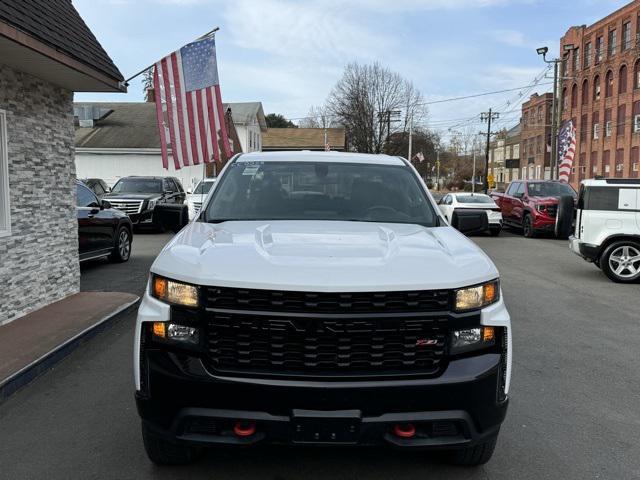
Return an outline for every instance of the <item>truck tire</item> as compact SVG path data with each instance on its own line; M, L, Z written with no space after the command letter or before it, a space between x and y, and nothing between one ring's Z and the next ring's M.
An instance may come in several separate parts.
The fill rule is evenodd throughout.
M190 446L171 442L160 436L154 432L142 421L142 433L144 446L148 457L154 464L161 465L184 465L194 462L199 456L201 450Z
M116 233L114 241L114 247L109 257L109 260L116 263L122 263L128 261L131 253L132 239L132 235L128 228L124 226L120 226Z
M634 283L640 281L640 243L632 240L622 240L613 243L606 248L600 257L599 264L602 271L613 281L617 283Z
M482 443L478 444L474 446L465 448L452 452L449 457L449 463L456 465L472 467L482 465L488 462L491 458L494 452L497 440L497 435L496 435Z
M533 222L530 214L528 213L524 215L523 220L523 224L522 228L524 237L529 238L531 238L535 237L535 231L533 227Z
M566 239L571 235L572 231L574 215L574 201L573 197L569 195L560 197L557 211L555 229L555 236L560 239Z

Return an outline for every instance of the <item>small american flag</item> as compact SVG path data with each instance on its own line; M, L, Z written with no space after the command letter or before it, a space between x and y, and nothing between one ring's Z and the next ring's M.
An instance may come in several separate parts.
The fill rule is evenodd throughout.
M189 44L164 58L155 64L154 75L154 87L156 94L156 109L161 142L162 159L164 168L168 168L170 148L176 170L188 166L220 161L222 152L229 159L231 152L224 117L218 75L215 40L212 35Z
M576 129L572 120L564 122L558 135L559 172L559 179L561 182L568 183L572 168L576 147Z

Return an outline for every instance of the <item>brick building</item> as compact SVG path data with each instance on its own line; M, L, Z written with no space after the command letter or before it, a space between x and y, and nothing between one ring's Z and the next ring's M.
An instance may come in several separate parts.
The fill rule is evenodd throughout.
M531 96L529 100L522 105L521 136L521 179L551 179L551 155L550 151L553 96L552 92L541 95L535 94Z
M580 180L598 175L609 177L638 177L640 132L640 2L634 1L588 27L583 25L570 28L561 40L561 51L565 51L565 46L573 45L573 50L565 54L561 95L562 121L573 120L577 133L577 146L571 182L575 187Z

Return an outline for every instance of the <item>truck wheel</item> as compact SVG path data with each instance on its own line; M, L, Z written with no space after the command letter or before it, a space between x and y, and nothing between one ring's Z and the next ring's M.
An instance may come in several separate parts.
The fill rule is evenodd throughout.
M152 462L158 465L182 465L191 463L199 457L200 450L194 447L171 442L160 436L154 432L142 421L142 433L144 446L148 457Z
M128 261L131 253L132 239L130 231L122 225L118 230L115 238L114 247L109 257L112 262L121 263Z
M451 453L449 459L449 463L456 465L473 467L482 465L488 462L493 455L497 440L497 434L495 436L484 442L471 447L464 448Z
M532 219L530 214L525 214L524 218L523 219L523 233L524 237L529 238L533 238L535 235L535 231L533 227L533 224Z
M571 234L573 224L574 212L574 202L573 197L569 195L560 197L556 217L555 232L555 236L560 239L567 239Z
M622 240L624 241L615 242L607 247L601 256L599 263L602 270L612 281L619 283L633 283L640 280L640 243L629 240Z

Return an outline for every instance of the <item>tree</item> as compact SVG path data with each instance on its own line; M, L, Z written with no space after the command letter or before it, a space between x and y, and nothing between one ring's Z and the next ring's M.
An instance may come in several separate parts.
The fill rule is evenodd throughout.
M425 117L427 112L420 92L409 82L377 62L371 65L361 65L353 62L346 66L342 77L334 87L327 102L328 111L346 128L351 147L360 153L381 153L393 133L408 131L409 122L413 119L413 124L417 126ZM404 115L404 121L400 121L400 127L396 126L393 118L396 113L400 116Z
M271 114L266 115L265 120L266 118L266 123L268 128L297 128L297 126L292 122L283 116L284 115L271 113Z
M341 125L333 115L327 105L322 106L311 106L306 118L302 119L299 123L300 128L333 128L338 127Z

